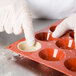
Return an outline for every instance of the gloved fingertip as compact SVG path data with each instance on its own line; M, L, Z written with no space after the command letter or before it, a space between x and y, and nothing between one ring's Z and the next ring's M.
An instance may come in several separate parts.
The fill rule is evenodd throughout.
M53 39L54 38L56 38L56 36L54 32L52 34Z
M35 40L29 41L26 40L28 46L35 46L36 41Z
M58 35L55 30L52 34L53 39L54 38L58 38Z

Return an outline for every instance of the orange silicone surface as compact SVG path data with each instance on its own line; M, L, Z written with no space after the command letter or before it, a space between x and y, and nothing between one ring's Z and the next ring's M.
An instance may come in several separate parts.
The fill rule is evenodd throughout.
M76 76L76 53L74 39L74 32L70 30L71 31L67 31L64 35L59 38L56 39L52 37L52 32L55 30L56 26L62 22L62 21L63 20L59 21L50 26L46 27L48 28L43 29L38 32L35 33L35 35L36 41L37 41L41 44L41 48L38 50L34 52L26 52L22 51L17 48L18 43L23 42L21 41L25 41L25 38L22 39L8 46L7 49L8 49L21 55L37 62L43 64L47 66L63 73L70 76ZM50 29L50 34L48 40L47 39L48 32Z

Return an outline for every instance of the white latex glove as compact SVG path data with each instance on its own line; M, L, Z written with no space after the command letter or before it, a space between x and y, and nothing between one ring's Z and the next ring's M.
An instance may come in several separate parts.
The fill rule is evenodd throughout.
M35 41L34 34L34 32L32 24L32 18L30 12L30 11L26 2L26 0L0 0L0 32L1 32L5 31L9 34L13 33L17 35L23 32L24 30L25 37L28 45L30 46L34 45Z
M70 30L74 30L74 34L75 44L75 49L76 47L76 14L74 14L64 20L63 22L58 25L52 35L52 37L57 38L64 34L67 30L72 29Z

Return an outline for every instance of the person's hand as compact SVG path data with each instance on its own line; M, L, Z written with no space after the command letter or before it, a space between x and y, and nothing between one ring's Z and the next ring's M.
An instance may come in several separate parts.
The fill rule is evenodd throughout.
M76 14L74 14L64 20L63 22L58 25L52 35L52 37L57 38L64 34L67 30L72 29L70 30L74 30L74 34L75 44L75 49L76 47Z
M34 34L34 32L32 24L32 19L30 11L26 2L26 0L0 0L0 32L7 31L5 32L9 34L14 33L16 35L21 34L24 30L25 37L28 45L30 46L34 45L35 41Z

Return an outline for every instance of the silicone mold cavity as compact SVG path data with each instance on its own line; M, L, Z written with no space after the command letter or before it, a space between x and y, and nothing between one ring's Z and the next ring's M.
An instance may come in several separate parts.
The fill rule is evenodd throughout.
M42 32L43 33L39 33L35 35L36 39L43 41L54 41L56 39L52 37L52 33Z
M74 40L70 39L61 39L57 41L56 44L59 48L66 49L75 49L75 45Z
M19 50L26 52L33 52L39 50L41 48L41 44L38 42L37 41L35 46L28 46L26 42L24 41L22 42L20 42L17 47L18 47Z
M50 61L58 61L63 59L64 57L65 56L63 51L57 49L47 48L49 49L45 49L41 51L40 51L39 55L42 59Z
M53 32L54 32L54 31L56 27L57 26L52 26L51 28L50 26L50 31Z
M76 72L76 58L71 58L67 60L64 62L65 67L70 70L74 72Z
M73 39L74 37L74 32L71 32L70 35Z

